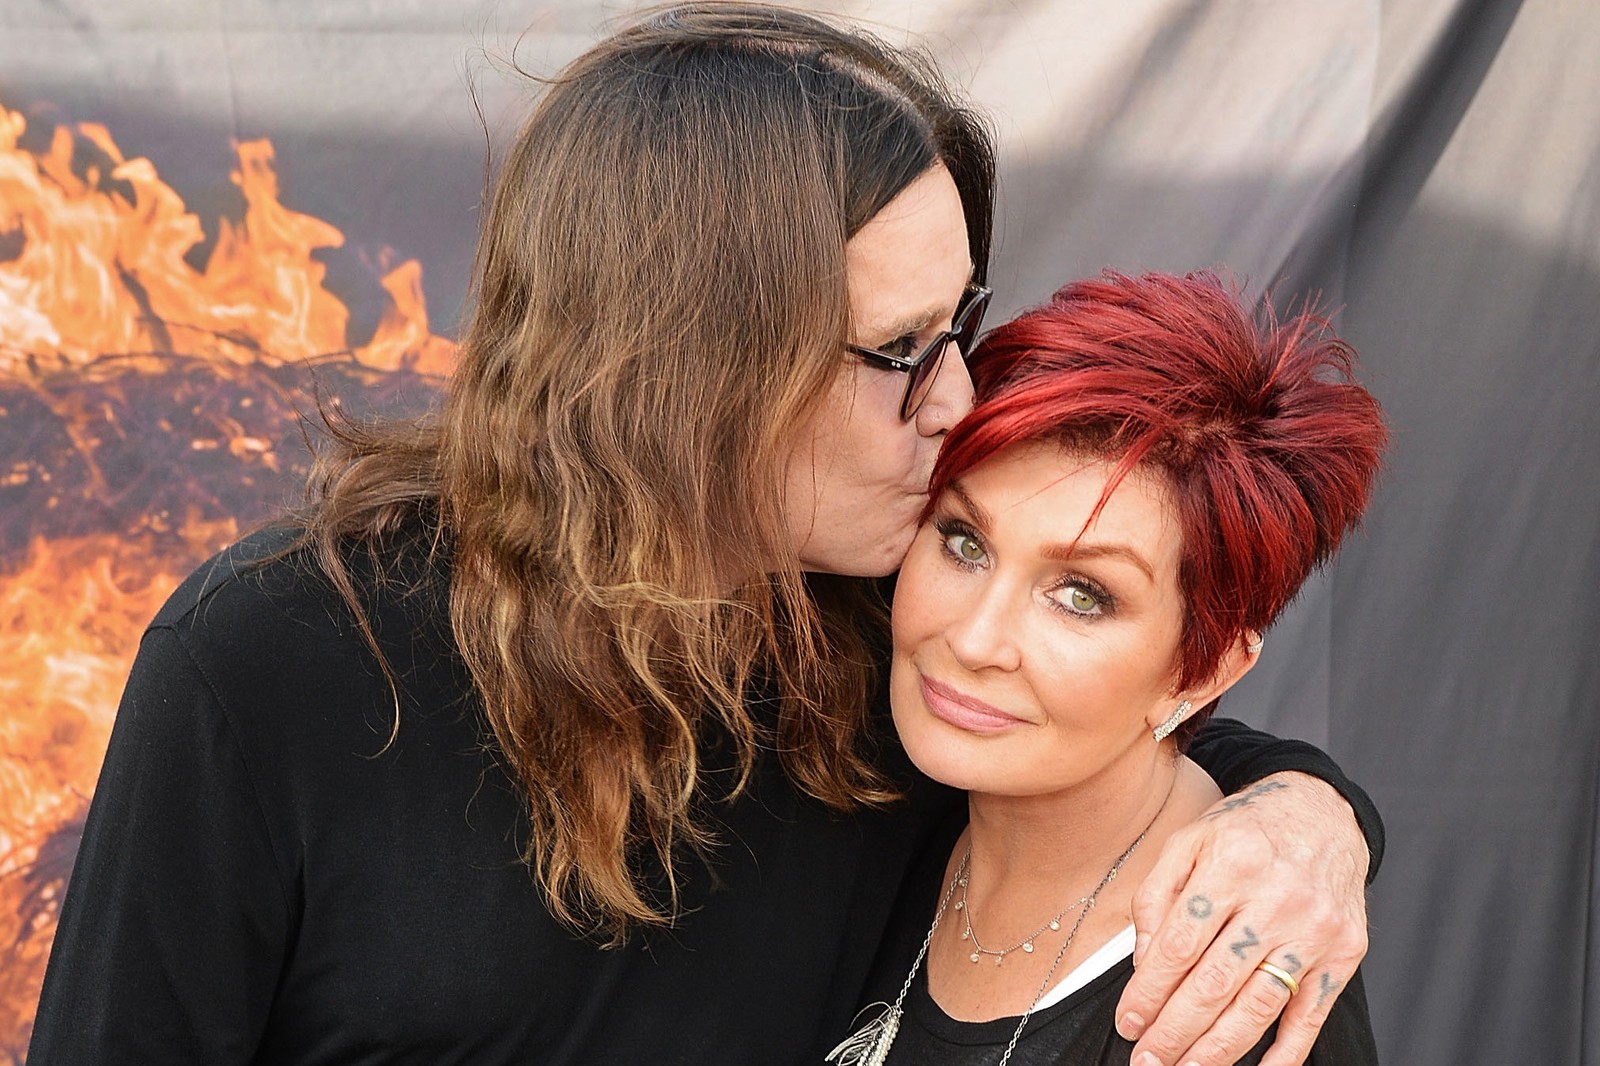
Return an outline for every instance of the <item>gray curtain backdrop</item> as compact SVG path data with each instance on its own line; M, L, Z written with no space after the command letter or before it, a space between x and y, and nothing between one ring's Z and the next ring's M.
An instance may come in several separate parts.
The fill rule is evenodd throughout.
M1270 636L1263 663L1231 703L1232 714L1324 745L1373 793L1390 827L1388 856L1371 896L1370 995L1384 1061L1418 1065L1600 1062L1600 958L1596 949L1600 594L1600 6L1586 0L1174 0L861 3L821 5L867 19L892 41L918 35L994 120L1002 145L995 321L1085 272L1225 266L1260 290L1320 294L1333 305L1395 427L1395 447L1365 530ZM328 255L328 285L352 306L351 334L369 336L380 308L367 255L384 245L422 261L434 330L451 333L470 259L486 140L468 86L502 144L531 90L503 60L547 73L585 46L624 5L413 0L8 0L0 8L0 103L106 124L129 156L147 155L204 221L237 210L229 138L272 138L287 205L340 226L347 243Z

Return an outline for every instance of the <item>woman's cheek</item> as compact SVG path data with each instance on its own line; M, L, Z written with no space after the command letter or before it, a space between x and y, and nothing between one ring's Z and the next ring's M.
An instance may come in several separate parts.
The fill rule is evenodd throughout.
M898 649L902 641L912 639L915 631L921 628L920 622L926 618L927 588L930 582L930 571L927 565L928 533L925 527L915 535L899 573L892 608L892 631Z

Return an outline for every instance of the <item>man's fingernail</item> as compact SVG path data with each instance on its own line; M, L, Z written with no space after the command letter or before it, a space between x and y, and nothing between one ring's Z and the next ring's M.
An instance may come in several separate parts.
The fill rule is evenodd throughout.
M1133 956L1133 961L1135 966L1139 965L1150 943L1152 937L1148 934L1139 934L1136 940L1136 944Z
M1163 1066L1160 1061L1152 1052L1146 1051L1138 1054L1132 1061L1131 1066Z
M1118 1032L1126 1039L1135 1040L1141 1036L1146 1024L1140 1015L1130 1012L1123 1015L1117 1023ZM1159 1066L1159 1062L1154 1065Z

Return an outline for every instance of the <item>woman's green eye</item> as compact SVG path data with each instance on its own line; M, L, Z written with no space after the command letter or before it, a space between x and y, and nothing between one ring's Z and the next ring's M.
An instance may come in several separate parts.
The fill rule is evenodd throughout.
M963 561L974 563L983 561L985 554L982 544L971 536L961 533L955 533L947 538L947 548L953 552L957 558Z
M1092 594L1077 586L1070 586L1067 590L1067 598L1069 606L1075 611L1086 614L1095 612L1100 607L1100 601Z

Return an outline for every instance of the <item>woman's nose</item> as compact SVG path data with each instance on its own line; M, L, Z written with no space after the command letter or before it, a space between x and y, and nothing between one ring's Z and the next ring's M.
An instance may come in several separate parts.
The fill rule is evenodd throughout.
M1002 580L984 580L967 602L953 605L956 609L956 617L946 631L946 640L956 660L964 669L975 672L987 669L1016 670L1020 665L1020 649L1015 637L1014 614L1010 609L1012 592Z

